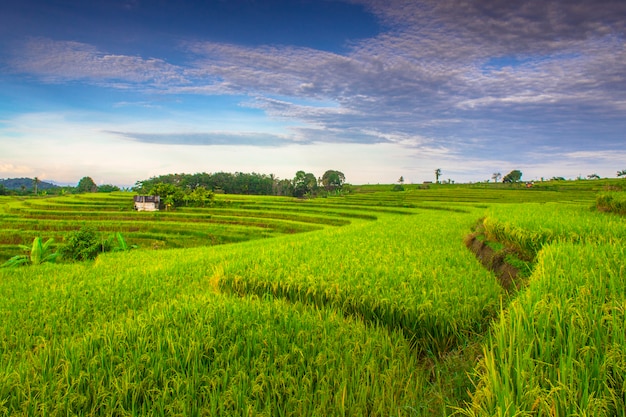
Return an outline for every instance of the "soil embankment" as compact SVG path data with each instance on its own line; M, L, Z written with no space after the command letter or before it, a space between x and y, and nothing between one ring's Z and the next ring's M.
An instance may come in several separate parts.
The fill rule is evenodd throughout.
M484 241L480 239L478 233L472 233L465 238L465 244L476 256L484 266L494 272L503 288L508 291L519 289L521 276L520 271L512 265L506 262L507 250L502 250L496 251Z

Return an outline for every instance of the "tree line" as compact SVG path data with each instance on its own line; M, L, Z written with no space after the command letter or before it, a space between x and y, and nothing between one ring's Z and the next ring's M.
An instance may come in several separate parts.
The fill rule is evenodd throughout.
M133 189L136 193L157 195L159 190L172 189L164 186L172 186L183 193L191 193L200 188L215 193L304 197L318 195L322 193L338 193L344 190L345 182L345 176L342 172L334 170L328 170L318 179L313 174L302 171L298 171L293 179L280 179L272 174L246 173L239 172L233 173L219 172L215 173L177 174L170 174L153 177L142 181L137 181Z
M120 187L110 184L105 184L98 186L91 177L85 176L79 182L76 186L61 186L44 181L37 177L31 178L22 178L0 179L0 195L58 195L79 193L92 192L105 192L121 191Z

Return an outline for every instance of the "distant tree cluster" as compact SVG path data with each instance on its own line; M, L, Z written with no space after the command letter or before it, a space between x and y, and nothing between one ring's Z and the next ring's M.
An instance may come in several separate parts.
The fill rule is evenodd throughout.
M120 191L119 187L109 184L105 184L98 187L91 177L87 176L82 178L72 192L79 193L91 193L98 192L107 193L115 191Z
M273 175L269 175L253 173L231 173L219 172L210 174L204 172L193 174L170 174L153 177L149 179L141 181L137 181L133 189L135 192L147 194L153 189L156 184L160 183L172 185L182 190L188 190L193 191L199 186L216 193L239 194L266 195L286 195L284 194L278 194L279 190L279 182Z
M499 172L494 172L491 178L497 183L501 177L503 183L515 183L521 181L522 176L522 172L518 170L514 170L507 174L503 178ZM587 174L586 178L590 180L596 180L601 179L601 176L596 173ZM565 177L559 176L554 176L549 179L552 181L566 181ZM616 174L618 178L626 176L626 170L618 170ZM581 175L576 179L581 180L585 179ZM545 180L542 176L541 181Z
M91 177L82 177L76 187L68 186L61 186L40 180L38 177L30 178L22 178L0 179L0 195L55 195L73 193L100 192L105 192L120 191L119 187L109 184L97 186Z
M36 177L34 178L22 178L0 179L0 195L8 195L15 194L22 195L46 193L54 193L55 190L59 188L57 185L43 181Z
M328 193L336 193L342 191L345 183L345 176L342 172L334 170L327 170L322 177L318 179L312 174L301 170L297 172L293 179L280 179L272 174L244 173L238 172L234 173L216 172L218 173L172 174L163 175L137 182L133 190L139 193L164 196L173 196L170 200L174 205L187 204L195 200L193 194L197 190L205 190L214 193L287 196L303 197L317 195L321 192Z

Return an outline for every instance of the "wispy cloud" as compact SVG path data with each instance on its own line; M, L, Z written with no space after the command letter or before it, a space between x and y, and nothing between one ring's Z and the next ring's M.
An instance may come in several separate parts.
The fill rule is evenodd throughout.
M295 143L283 136L265 133L247 132L235 132L237 133L225 132L195 133L148 133L130 132L106 131L105 133L114 134L134 141L146 143L170 145L187 145L204 146L219 145L236 146L277 147Z
M79 42L69 41L58 41L45 38L33 38L14 44L13 53L9 60L9 71L38 75L43 81L57 83L78 80L117 87L128 87L133 84L145 84L155 88L188 83L181 68L171 65L162 59L114 54L100 51L93 46Z
M621 163L626 167L626 151L577 151L575 152L567 152L562 155L564 158L571 159L579 161L592 162L598 162L598 161L609 164Z

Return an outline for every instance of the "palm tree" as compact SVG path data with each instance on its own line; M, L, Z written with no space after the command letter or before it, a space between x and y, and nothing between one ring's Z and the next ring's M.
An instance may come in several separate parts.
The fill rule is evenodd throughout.
M38 193L38 183L41 181L37 178L39 177L34 177L33 182L34 190L34 194L37 195Z
M492 174L492 178L496 184L501 177L501 173L500 172L496 172Z
M436 181L436 183L439 183L439 178L441 175L441 169L437 168L435 171Z

